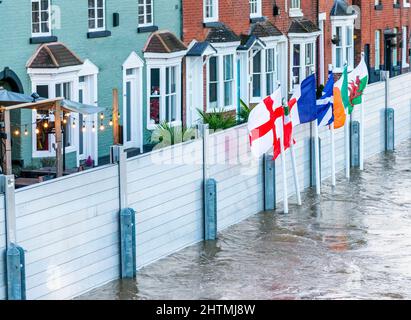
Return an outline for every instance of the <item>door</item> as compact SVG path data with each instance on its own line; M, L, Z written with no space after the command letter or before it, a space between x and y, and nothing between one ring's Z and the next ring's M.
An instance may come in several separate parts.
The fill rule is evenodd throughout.
M78 114L78 124L76 127L78 131L79 140L79 144L78 151L80 160L86 160L90 156L92 160L94 160L95 165L97 165L98 156L96 150L97 131L100 125L97 122L97 115L88 115ZM78 94L78 98L79 102L84 104L95 105L96 99L94 92L94 76L79 76Z
M139 126L138 111L139 106L138 101L138 84L137 75L138 71L137 68L131 68L126 70L123 92L123 143L126 148L135 148L139 147L139 141L138 130Z

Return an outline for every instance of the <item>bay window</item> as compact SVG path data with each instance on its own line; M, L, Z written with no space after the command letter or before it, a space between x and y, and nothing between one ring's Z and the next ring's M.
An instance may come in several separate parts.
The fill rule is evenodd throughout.
M138 23L139 27L149 26L153 25L153 0L138 0Z
M235 76L237 71L234 54L221 54L212 57L208 60L207 67L207 95L208 93L207 102L207 110L210 111L214 109L220 109L231 110L235 109Z
M332 30L333 38L333 48L332 52L333 64L335 68L335 72L342 72L345 63L347 62L348 70L352 70L354 67L354 47L353 38L354 40L353 28L354 18L346 19L336 19L332 20L333 32Z
M31 8L32 24L32 36L34 37L49 36L51 33L50 19L51 13L51 9L50 0L31 0L32 10Z
M155 65L155 62L148 62L148 99L148 129L155 129L155 126L162 122L166 122L172 125L176 125L180 124L181 112L181 64L170 63L165 65Z
M88 25L89 31L98 31L105 30L105 0L88 0Z
M203 11L204 21L205 23L209 22L213 22L218 21L218 9L219 3L218 5L218 0L203 0Z

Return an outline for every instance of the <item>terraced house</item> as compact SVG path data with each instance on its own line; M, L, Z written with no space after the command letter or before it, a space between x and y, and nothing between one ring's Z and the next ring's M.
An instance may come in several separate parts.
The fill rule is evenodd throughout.
M185 102L187 124L196 123L198 117L197 108L203 108L206 112L215 109L231 112L238 110L240 99L249 104L255 104L281 84L285 97L308 75L316 71L317 61L317 39L321 32L317 25L317 1L245 0L234 1L220 0L209 0L197 1L183 0L183 40L189 49L187 53L185 75L187 89Z
M74 1L60 0L2 0L0 4L0 23L2 30L10 30L0 34L0 86L13 91L29 94L36 92L44 98L63 96L68 99L105 108L106 112L88 118L72 113L64 121L65 132L66 167L77 167L81 162L90 157L96 165L108 161L109 147L113 142L113 134L110 126L112 118L112 88L119 90L120 138L131 155L143 151L144 146L150 144L150 131L161 121L181 122L181 61L187 49L179 39L181 30L181 9L179 0L78 0ZM38 166L48 158L54 156L53 115L24 110L12 112L12 144L14 164L23 167Z

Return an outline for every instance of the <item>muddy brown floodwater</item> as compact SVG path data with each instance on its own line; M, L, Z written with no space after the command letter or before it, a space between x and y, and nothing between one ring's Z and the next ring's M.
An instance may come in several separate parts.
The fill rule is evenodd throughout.
M220 233L218 241L194 245L139 270L137 280L115 281L79 297L81 299L411 299L411 139L397 146L395 153L380 154L367 161L365 171L353 170L351 180L347 181L342 175L338 177L336 189L331 187L329 181L324 182L321 197L317 197L312 189L303 193L303 207L291 206L289 215L280 215L273 212L260 213Z

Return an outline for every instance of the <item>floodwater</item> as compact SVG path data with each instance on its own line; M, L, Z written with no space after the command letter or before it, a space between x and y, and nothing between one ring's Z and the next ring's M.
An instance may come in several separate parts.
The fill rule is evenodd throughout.
M323 184L322 196L317 198L312 189L303 193L303 207L291 206L289 215L280 215L274 212L260 213L220 233L218 241L194 245L139 270L137 280L115 281L79 297L81 299L411 299L411 140L399 145L394 153L378 155L366 162L366 171L352 170L352 178L348 182L343 176L339 176L335 190L327 181Z

